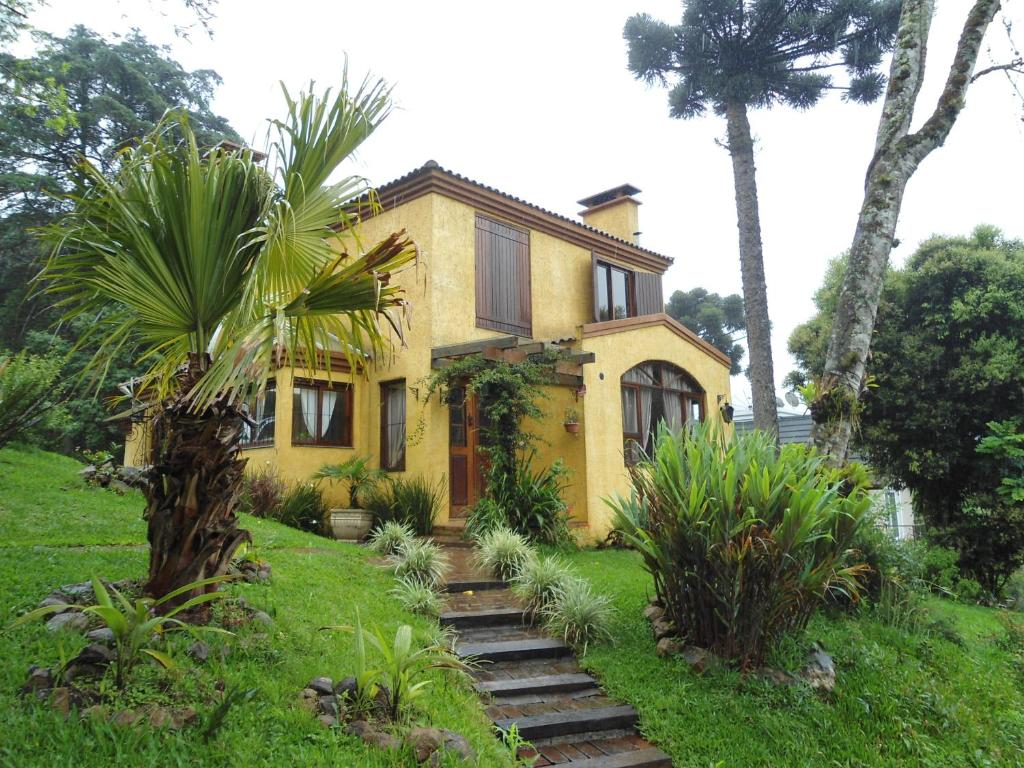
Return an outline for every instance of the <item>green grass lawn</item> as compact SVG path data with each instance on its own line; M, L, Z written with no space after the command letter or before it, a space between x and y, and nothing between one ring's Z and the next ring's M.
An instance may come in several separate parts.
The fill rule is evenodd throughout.
M195 730L154 732L147 728L118 729L99 721L66 721L43 704L30 703L16 695L31 663L53 666L74 655L85 642L78 634L50 635L40 623L0 635L0 765L7 766L321 766L415 766L412 755L392 755L366 748L357 738L325 729L297 705L298 692L312 676L345 677L353 672L351 635L318 631L319 626L351 623L357 606L365 623L377 624L391 635L399 623L411 623L421 638L427 637L428 622L403 612L387 594L391 576L368 562L363 549L299 532L270 522L246 517L242 524L253 533L258 555L272 564L274 580L268 585L230 585L229 590L274 616L275 624L265 641L246 630L222 642L233 648L227 660L194 665L179 651L177 671L165 672L148 666L138 672L138 684L150 691L167 691L167 697L199 695L222 680L228 686L259 689L253 700L234 709L219 734L207 745ZM58 586L98 575L111 580L144 576L147 556L141 494L121 495L85 486L76 474L82 466L70 459L41 451L0 449L0 627ZM449 681L439 672L412 714L414 720L464 733L478 752L481 766L507 766L509 758L494 738L477 699L466 684Z
M804 637L779 653L799 665L801 650L816 639L835 659L839 681L833 694L822 697L802 688L781 689L729 670L697 677L682 660L657 658L650 629L641 614L653 588L636 555L623 551L583 551L569 557L576 569L600 591L613 596L617 614L613 628L617 645L592 647L583 662L603 679L610 693L632 703L640 713L645 734L673 757L677 768L723 766L1024 766L1024 665L997 644L1008 635L994 610L959 605L936 599L927 605L930 620L947 619L963 641L963 648L933 632L910 634L881 624L869 616L815 617Z

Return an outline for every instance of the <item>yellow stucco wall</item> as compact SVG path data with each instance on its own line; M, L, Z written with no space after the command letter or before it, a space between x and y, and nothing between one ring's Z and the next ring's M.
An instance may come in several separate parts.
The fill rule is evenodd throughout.
M423 404L423 380L430 374L431 348L507 334L475 327L475 208L433 192L371 218L360 226L360 238L365 246L403 228L419 246L419 264L397 277L411 303L404 349L396 346L395 353L375 361L363 374L331 374L334 380L351 381L354 388L353 448L302 447L290 444L292 408L289 369L278 371L275 446L244 451L251 472L271 462L288 481L305 480L323 464L340 462L356 454L379 458L380 382L405 378L407 422L406 474L420 474L437 483L448 474L448 411L439 401ZM570 387L550 387L542 408L548 417L526 427L541 436L535 470L561 457L571 471L566 497L573 518L589 526L582 538L601 539L607 532L610 513L601 498L627 489L622 450L620 375L629 368L647 360L666 360L686 370L706 390L708 416L718 419L717 394L729 399L728 367L662 325L582 338L582 326L593 321L592 257L589 250L535 230L530 233L531 285L533 339L544 341L574 338L573 350L595 352L597 362L583 366L586 394L577 400ZM567 433L562 425L566 408L577 410L582 425L578 434ZM346 502L342 489L324 484L330 503L342 506ZM126 460L139 457L138 444L126 446ZM447 484L440 523L448 521ZM327 372L316 372L315 378L327 379Z
M638 202L630 198L620 198L610 203L585 212L581 215L585 223L590 226L631 243L636 242L636 234L639 230Z
M610 527L611 511L602 500L617 493L626 494L629 487L623 452L621 392L621 375L642 362L657 360L667 361L687 371L705 391L705 418L721 420L717 397L723 394L725 402L730 399L729 367L663 326L654 326L583 339L582 349L596 353L596 362L583 367L586 390L584 401L585 426L580 435L585 440L588 513L588 522L591 534L598 539L604 538Z

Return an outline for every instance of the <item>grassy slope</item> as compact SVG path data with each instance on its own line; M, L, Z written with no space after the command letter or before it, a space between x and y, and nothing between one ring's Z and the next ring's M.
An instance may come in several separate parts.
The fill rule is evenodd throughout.
M386 593L391 577L368 563L360 548L305 534L265 521L247 518L243 524L253 532L259 556L272 563L274 577L270 586L237 584L229 588L277 618L267 643L239 634L227 663L193 667L181 656L178 689L210 687L217 677L232 685L260 689L255 700L232 711L224 728L209 745L203 744L195 731L154 733L144 728L116 730L104 724L66 722L43 705L28 705L16 696L30 662L51 665L75 653L84 642L78 635L51 636L38 624L0 635L0 765L47 765L106 766L112 765L377 766L415 765L410 755L394 756L365 748L356 738L323 729L295 704L298 691L311 677L324 673L337 679L352 673L351 635L317 631L321 625L351 623L357 606L365 623L377 623L390 634L399 623L411 623L422 637L429 625L402 611ZM0 451L0 627L60 584L82 581L95 574L111 579L141 576L145 571L146 555L141 496L135 493L120 497L108 491L86 488L75 474L80 467L75 461L49 453L8 449ZM448 682L439 674L418 705L417 720L429 711L430 724L465 733L487 767L507 764L470 689ZM166 674L147 667L139 675L156 686Z
M1010 655L996 647L995 639L1006 634L991 610L936 601L928 606L931 616L951 619L966 642L963 649L944 639L904 633L867 618L816 618L808 629L806 643L816 639L831 653L837 664L838 686L830 698L821 698L803 690L782 690L728 671L705 677L695 676L682 661L656 658L649 627L640 614L652 587L633 552L588 552L573 555L574 566L602 592L613 595L618 612L613 630L619 644L592 648L584 662L599 674L613 694L632 702L640 712L646 733L674 757L676 767L745 766L1019 766L1024 764L1024 670L1013 668ZM801 658L793 647L791 658Z

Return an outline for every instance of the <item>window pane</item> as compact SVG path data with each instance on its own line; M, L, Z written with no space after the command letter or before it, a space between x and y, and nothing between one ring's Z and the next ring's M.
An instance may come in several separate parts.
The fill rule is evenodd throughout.
M256 406L250 415L257 424L253 431L253 442L273 442L274 438L276 395L275 389L270 388L257 398Z
M292 430L292 442L312 442L315 438L317 431L317 389L302 387L295 387L293 391Z
M618 270L611 270L613 313L614 319L621 319L628 316L627 292L627 274Z
M622 388L622 410L623 432L632 435L638 435L640 431L637 410L637 390L630 387Z
M604 265L597 265L597 287L598 319L601 321L609 320L611 317L610 305L608 291L609 268Z
M384 416L383 423L385 432L382 443L385 448L386 453L382 458L383 465L389 469L400 469L404 464L406 433L405 416L406 402L405 381L390 383L383 388L384 402Z
M695 424L701 422L701 406L699 400L691 398L689 401L689 414L688 418L691 423Z
M336 391L328 390L321 390L320 417L319 425L320 433L319 438L321 442L336 445L341 445L345 443L347 414L346 415L347 393L345 389Z
M466 423L465 394L464 388L453 388L449 394L449 441L451 446L462 447L467 446Z

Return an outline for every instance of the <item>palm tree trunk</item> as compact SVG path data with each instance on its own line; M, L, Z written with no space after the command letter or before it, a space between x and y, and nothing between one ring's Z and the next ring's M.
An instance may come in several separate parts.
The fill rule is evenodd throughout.
M155 421L145 516L150 547L149 578L145 588L146 594L157 598L197 580L224 575L238 546L251 540L249 532L238 528L237 504L241 492L245 460L238 458L238 442L244 422L242 411L236 404L221 400L198 414L190 410L190 403L184 396L204 372L193 362L181 378L177 397L164 406ZM193 596L185 594L165 606L170 607Z
M812 441L834 466L845 464L856 421L876 314L906 185L925 157L943 144L965 103L967 88L979 75L973 75L983 36L1000 5L999 0L977 0L968 13L942 95L933 113L916 133L909 132L924 75L929 32L935 0L905 0L902 5L899 29L873 157L867 173L864 196L833 323L825 366L811 410L814 418Z
M771 327L769 318L764 268L752 137L745 104L731 101L726 104L728 147L732 162L739 237L739 248L746 321L754 422L755 428L770 432L778 440L778 417L770 334Z

